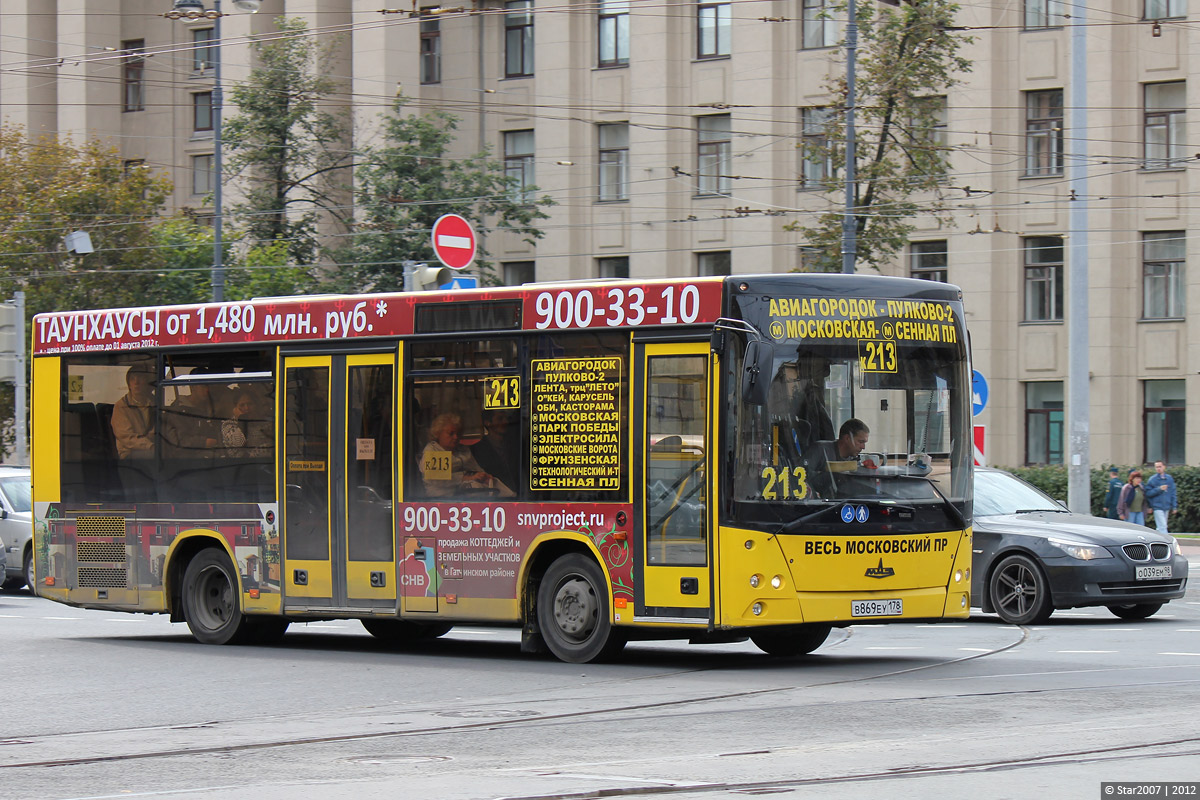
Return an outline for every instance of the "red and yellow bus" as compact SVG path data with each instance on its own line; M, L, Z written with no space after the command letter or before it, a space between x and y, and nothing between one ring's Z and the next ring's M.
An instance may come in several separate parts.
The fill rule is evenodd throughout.
M789 275L551 284L464 291L257 299L245 302L52 313L35 317L32 367L36 593L73 606L171 615L205 643L263 642L281 636L291 621L357 617L374 636L403 641L438 636L458 625L519 625L524 649L579 663L611 655L631 639L682 638L698 642L751 640L769 654L801 654L819 647L834 625L967 617L971 555L970 369L960 291L944 284L883 276Z

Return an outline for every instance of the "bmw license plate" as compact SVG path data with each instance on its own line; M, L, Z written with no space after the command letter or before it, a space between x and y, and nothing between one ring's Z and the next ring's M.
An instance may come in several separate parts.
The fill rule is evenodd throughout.
M856 600L851 603L851 609L852 617L898 616L903 614L903 599L881 599L879 600Z
M1167 579L1172 578L1172 565L1166 563L1165 565L1135 566L1135 576L1137 580L1144 580Z

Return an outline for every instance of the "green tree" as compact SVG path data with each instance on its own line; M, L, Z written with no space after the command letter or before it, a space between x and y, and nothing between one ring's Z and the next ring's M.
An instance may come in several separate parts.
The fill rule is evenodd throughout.
M503 164L490 157L488 150L463 158L450 157L458 119L438 109L417 115L405 112L405 98L399 98L392 113L384 117L382 144L362 152L358 169L357 215L352 245L335 253L341 265L336 280L339 289L386 291L403 289L403 260L435 262L429 235L435 220L445 213L457 213L474 222L481 243L489 232L500 230L514 231L531 244L545 234L533 224L548 217L541 208L555 204L549 196L536 197L536 186L521 191L517 178L506 175ZM487 252L481 244L475 265L485 284L497 283Z
M17 288L26 291L29 315L44 311L113 307L175 301L189 292L177 292L161 247L163 239L155 227L171 185L165 176L148 169L127 169L116 150L94 141L77 144L48 137L31 138L18 128L3 126L0 130L0 280L0 295L7 298ZM92 253L77 255L67 253L63 238L72 231L88 232L94 248Z
M272 242L259 242L250 246L238 263L227 274L226 299L231 301L262 297L282 296L308 293L317 290L318 283L311 268L288 264L289 252L288 242L279 240Z
M242 232L251 243L286 242L290 259L299 264L312 264L320 253L317 230L322 212L336 223L344 219L342 208L349 196L351 156L348 150L349 129L340 117L327 110L326 100L337 88L333 78L333 51L338 41L329 39L322 44L308 34L303 20L280 17L277 21L278 32L261 37L252 45L258 59L247 80L232 89L231 98L238 111L223 127L226 175L245 178L239 184L244 198L230 206Z
M971 71L972 62L959 53L974 40L955 28L954 18L960 7L949 0L908 0L896 8L860 1L857 5L860 29L856 75L856 176L853 217L857 235L857 261L878 268L906 246L915 215L932 215L945 224L953 224L947 208L949 157L953 149L940 138L938 125L944 122L946 90L960 82L956 75ZM830 116L823 144L806 143L804 157L816 163L831 163L840 167L822 182L823 193L837 209L822 213L814 226L794 222L785 228L803 231L818 254L816 268L826 271L840 271L844 212L845 117L846 79L844 72L828 81L826 88L839 105ZM844 14L845 3L836 10Z

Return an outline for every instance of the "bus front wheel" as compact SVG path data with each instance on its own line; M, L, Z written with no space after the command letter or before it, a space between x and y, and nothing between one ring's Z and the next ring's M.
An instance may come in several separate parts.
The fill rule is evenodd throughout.
M607 585L600 569L593 560L578 552L558 557L549 567L539 585L537 601L537 620L539 629L550 651L560 660L571 663L584 663L609 658L619 653L625 643L624 637L613 631L609 616Z
M188 565L184 575L182 590L182 601L184 617L192 634L199 642L207 644L239 644L250 628L241 610L237 594L238 580L225 553L213 547L199 552Z
M383 619L375 618L365 618L360 620L364 628L373 636L392 644L401 645L413 642L439 638L450 631L452 626L448 624L419 623L410 621L390 618Z

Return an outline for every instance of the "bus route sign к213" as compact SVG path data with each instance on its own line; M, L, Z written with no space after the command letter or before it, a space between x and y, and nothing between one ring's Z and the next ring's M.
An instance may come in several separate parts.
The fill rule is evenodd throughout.
M466 219L456 214L444 214L436 220L432 229L432 244L435 254L441 263L453 269L464 269L472 263L476 253L476 237L472 227Z

